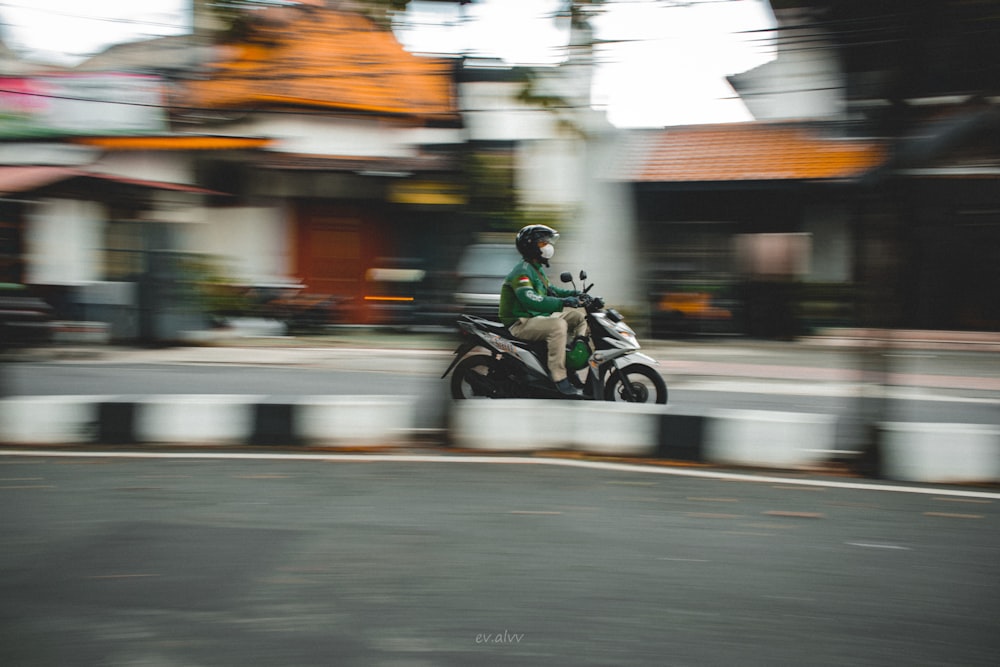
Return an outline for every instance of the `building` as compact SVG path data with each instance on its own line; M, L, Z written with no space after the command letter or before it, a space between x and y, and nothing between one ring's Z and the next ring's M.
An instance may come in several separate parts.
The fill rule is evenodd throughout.
M442 304L450 299L449 277L464 248L486 234L508 234L533 220L559 225L571 240L559 257L572 269L596 267L576 258L597 257L605 295L631 298L630 274L619 270L611 253L630 248L629 220L621 220L612 235L604 232L621 211L607 209L600 171L616 136L601 114L589 110L590 39L578 30L572 57L563 67L526 70L468 58L433 58L406 53L391 34L365 17L318 1L254 12L238 38L219 40L217 29L196 29L195 34L113 47L60 78L65 82L105 82L84 94L48 96L84 99L84 106L61 116L77 128L52 128L51 139L63 151L76 151L74 169L109 179L137 179L164 187L150 190L127 211L113 210L106 198L84 204L61 202L58 215L38 215L48 204L35 202L20 223L26 279L55 291L121 293L148 273L147 252L168 265L160 282L178 282L184 258L193 254L212 263L213 276L236 285L334 298L343 322L379 322L387 315L413 313L392 303L399 295L375 294L369 277L403 269L424 283L422 298ZM147 82L158 97L139 101L116 98L117 81ZM120 107L131 111L130 123L95 122ZM203 3L195 3L196 27L205 26ZM592 252L594 236L606 236L600 254Z
M193 253L212 258L214 273L232 283L247 286L293 286L306 293L332 295L355 306L348 317L363 322L366 270L407 256L434 262L434 239L454 234L464 198L457 150L462 144L452 62L418 57L405 52L390 34L359 14L307 4L258 12L242 40L202 48L203 63L174 58L150 61L164 50L177 55L176 37L153 41L145 55L137 45L121 45L119 54L103 54L77 72L20 81L43 89L6 100L10 109L20 101L43 101L46 107L60 107L59 100L78 100L70 109L30 113L37 126L40 115L49 144L76 156L65 172L46 172L54 183L0 185L7 194L32 192L31 201L11 225L19 229L10 243L27 264L18 269L19 279L54 290L104 282L138 283L150 270L148 252L177 258L164 280L181 283L182 256ZM58 181L85 177L99 182L137 180L150 185L144 199L123 209L112 192L52 189ZM83 92L52 94L51 84L76 86ZM10 130L5 135L22 150L25 140ZM130 82L132 96L123 100L123 82ZM51 168L41 157L32 166ZM124 109L126 119L109 120Z
M638 133L621 175L632 184L653 316L669 314L678 292L723 296L725 309L737 314L729 330L753 335L789 336L821 325L986 330L1000 329L996 292L1000 289L1000 228L999 219L1000 130L995 3L983 1L929 3L775 0L777 59L729 79L758 121L744 124L664 129ZM692 325L693 330L717 330L717 311ZM674 320L686 314L676 307ZM797 248L798 260L787 255Z

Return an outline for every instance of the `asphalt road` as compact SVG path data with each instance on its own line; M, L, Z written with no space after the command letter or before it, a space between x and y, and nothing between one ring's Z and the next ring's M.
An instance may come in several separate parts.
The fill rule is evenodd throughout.
M1000 493L935 489L916 493L820 485L796 476L758 481L685 477L695 469L582 467L599 463L410 462L370 457L351 460L198 460L194 451L163 459L108 458L78 452L75 458L0 456L3 548L0 552L0 665L537 665L995 665L1000 643L995 620L1000 617Z

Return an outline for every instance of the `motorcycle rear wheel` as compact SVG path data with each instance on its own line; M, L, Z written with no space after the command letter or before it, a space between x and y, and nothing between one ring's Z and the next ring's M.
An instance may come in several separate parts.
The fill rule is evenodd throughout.
M471 399L494 398L495 384L492 378L496 376L497 362L492 356L479 354L467 357L458 363L452 374L451 381L451 394L454 399Z
M668 399L668 392L666 384L661 375L653 368L640 364L632 364L620 370L616 369L611 371L605 385L604 400L609 401L666 404ZM626 385L631 391L631 397L626 391Z

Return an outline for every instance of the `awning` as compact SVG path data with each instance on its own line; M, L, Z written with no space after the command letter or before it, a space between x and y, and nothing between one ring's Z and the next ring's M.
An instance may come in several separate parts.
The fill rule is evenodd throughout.
M78 178L91 179L105 181L141 188L185 192L197 194L214 195L227 195L228 193L220 192L207 189L188 184L130 178L111 174L89 174L80 174Z
M41 188L75 179L84 179L107 182L111 182L143 189L179 191L198 194L221 195L228 194L202 188L189 184L131 178L105 173L89 172L75 168L40 166L0 166L0 196L9 194L30 192Z
M352 172L368 175L403 176L413 172L442 171L451 171L457 168L456 158L447 154L431 154L427 153L413 156L383 157L308 155L292 153L264 152L255 157L254 165L262 169L305 171Z
M195 135L170 135L168 136L123 136L79 137L71 139L72 143L117 151L140 150L223 150L256 149L265 148L274 141L269 138Z
M63 167L29 166L0 166L0 195L30 191L56 183L72 176L77 170Z

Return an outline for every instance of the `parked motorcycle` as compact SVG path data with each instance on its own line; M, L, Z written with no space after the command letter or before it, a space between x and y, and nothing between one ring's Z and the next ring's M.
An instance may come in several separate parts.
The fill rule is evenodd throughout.
M666 404L668 393L665 381L655 367L658 362L639 351L640 345L635 334L618 311L606 308L602 299L588 294L594 284L586 285L587 273L581 270L580 279L583 287L579 299L587 314L588 334L569 341L566 352L566 364L570 381L583 391L583 399ZM558 391L547 370L547 347L545 341L533 342L516 339L502 323L470 315L462 315L457 322L462 339L455 352L455 357L441 378L452 374L450 385L453 399L486 398L567 398ZM560 275L562 281L576 286L571 274L567 272Z

